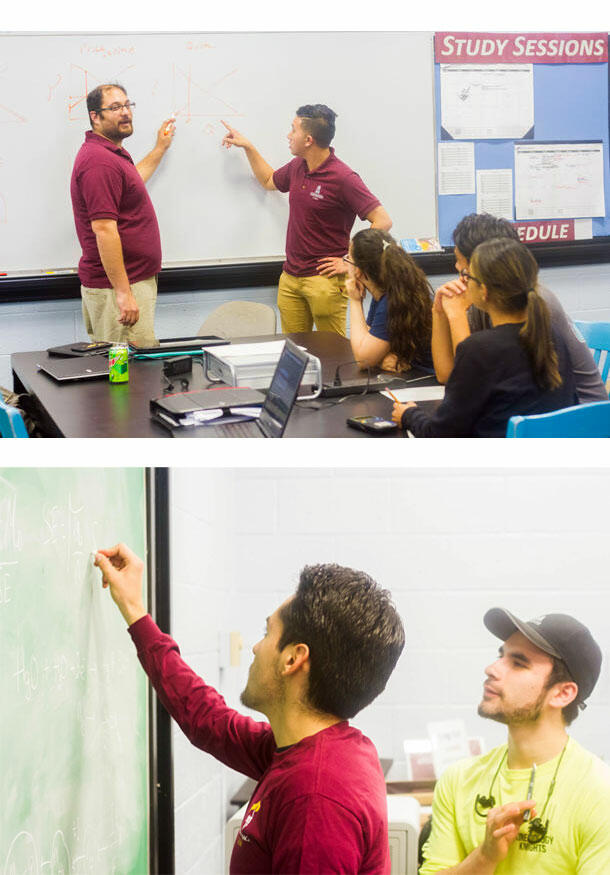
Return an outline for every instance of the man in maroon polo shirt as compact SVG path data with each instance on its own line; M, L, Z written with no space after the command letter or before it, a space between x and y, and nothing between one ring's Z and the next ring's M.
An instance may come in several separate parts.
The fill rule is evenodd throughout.
M71 180L71 194L76 230L83 251L79 263L83 316L88 333L92 341L132 342L142 346L155 345L154 318L157 289L156 276L161 268L161 248L159 230L155 212L145 184L157 167L172 141L174 130L173 119L166 119L158 131L156 144L152 151L136 165L122 145L123 139L133 134L132 111L135 104L129 101L123 86L116 83L98 86L87 95L87 106L92 130L86 133L84 143L76 157Z
M330 144L334 136L336 114L327 105L304 105L298 109L288 135L289 147L294 159L275 171L243 135L223 122L228 131L223 140L223 145L243 148L256 178L265 189L289 192L290 209L286 242L286 257L278 288L278 303L284 332L310 331L315 322L317 330L330 330L345 336L346 330L347 296L345 290L346 267L342 257L348 253L350 233L356 216L371 223L371 227L389 230L392 224L388 213L355 172L337 158Z
M192 743L227 765L258 781L233 848L229 872L292 875L299 873L352 873L390 875L390 864L385 783L376 751L371 741L347 721L382 692L404 646L404 628L389 596L365 573L335 565L307 566L301 573L297 591L267 619L264 637L253 648L254 657L241 703L265 714L270 723L258 722L235 711L182 660L177 644L157 627L141 602L143 562L123 544L97 552L95 562L124 618L142 664L163 704Z

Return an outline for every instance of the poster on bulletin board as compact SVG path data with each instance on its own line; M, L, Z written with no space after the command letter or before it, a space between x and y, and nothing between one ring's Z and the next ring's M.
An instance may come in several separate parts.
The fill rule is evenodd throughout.
M610 235L608 80L608 35L604 33L481 33L445 32L434 34L438 220L440 244L451 246L453 229L464 215L485 211L513 222L525 243L587 239Z

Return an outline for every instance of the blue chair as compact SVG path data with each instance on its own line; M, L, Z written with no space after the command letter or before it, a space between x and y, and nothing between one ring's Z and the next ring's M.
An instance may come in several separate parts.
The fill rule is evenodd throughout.
M3 438L28 438L29 436L22 417L20 413L17 409L6 404L0 399L0 436Z
M610 401L584 404L566 408L539 415L519 416L512 416L508 422L506 438L553 438L557 437L572 438L587 438L610 437Z
M610 322L587 322L575 321L574 325L579 330L588 346L592 350L594 360L600 369L602 380L606 384L610 367ZM605 351L604 362L600 363L601 355Z

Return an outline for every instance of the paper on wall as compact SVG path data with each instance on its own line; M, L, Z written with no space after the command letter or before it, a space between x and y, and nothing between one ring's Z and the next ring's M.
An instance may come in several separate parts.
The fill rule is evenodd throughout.
M484 170L477 170L476 174L477 182L477 205L476 209L477 213L488 213L498 218L502 218L512 221L513 217L513 175L511 169L488 169Z
M474 142L459 142L447 141L438 143L438 195L467 194L475 193L475 175Z
M517 220L527 220L605 216L605 206L603 170L603 144L599 142L584 143L515 144L515 204Z
M441 96L441 124L445 131L455 139L521 139L534 127L533 64L512 64L508 65L442 64L440 72Z

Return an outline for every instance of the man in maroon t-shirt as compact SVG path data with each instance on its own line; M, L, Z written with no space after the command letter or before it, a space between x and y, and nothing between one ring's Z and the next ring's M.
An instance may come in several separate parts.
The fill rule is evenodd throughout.
M173 119L166 119L158 131L156 144L152 151L135 166L128 151L122 148L122 140L133 133L132 110L135 104L128 100L124 88L117 84L99 85L87 95L87 106L92 130L86 133L84 143L76 157L71 180L71 194L76 230L83 251L79 266L84 321L90 338L95 341L130 341L144 347L155 344L154 317L157 289L156 276L161 266L161 245L156 215L145 184L156 169L172 141L174 132Z
M230 873L363 873L389 875L390 865L385 785L376 750L370 740L347 722L383 690L404 646L404 629L388 594L365 573L335 565L308 566L302 571L297 591L267 619L265 635L253 648L254 657L241 703L265 714L270 723L257 722L229 708L218 692L204 683L182 660L177 644L158 628L142 605L142 561L123 544L97 552L95 561L128 626L140 660L163 703L193 744L257 781L233 849Z
M304 105L298 109L288 136L290 150L294 157L292 161L275 171L243 135L223 122L228 131L223 140L223 145L243 148L258 181L265 189L289 192L290 209L286 242L286 257L278 289L278 303L284 332L310 331L315 322L317 330L329 330L346 335L347 298L344 285L346 268L342 258L348 251L350 234L356 215L371 222L371 226L388 231L392 224L388 213L355 172L337 158L330 144L334 136L336 114L327 105Z

